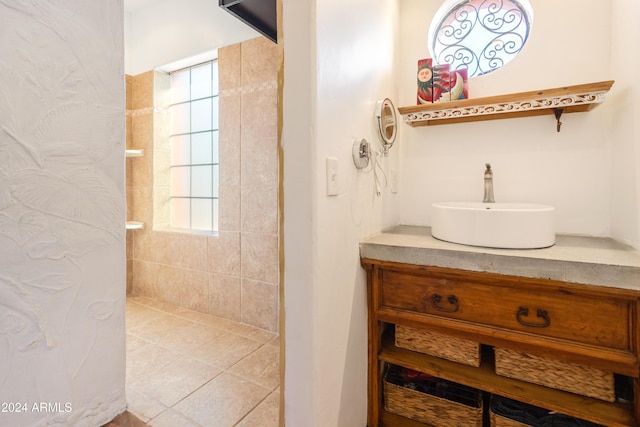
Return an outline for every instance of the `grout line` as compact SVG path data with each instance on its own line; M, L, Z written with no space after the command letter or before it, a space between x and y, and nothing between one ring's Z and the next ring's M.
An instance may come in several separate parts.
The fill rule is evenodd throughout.
M147 421L147 425L170 409L183 418L191 422L195 425L200 426L199 424L174 407L208 384L224 375L230 375L260 387L267 391L266 396L245 413L235 425L241 422L261 404L273 393L277 390L280 384L277 384L274 388L259 383L252 379L229 371L233 367L266 346L271 346L270 342L278 335L270 332L273 336L263 342L254 339L241 334L236 331L222 330L222 334L212 340L214 340L226 334L231 334L255 342L259 345L253 350L225 369L194 357L188 352L182 353L173 349L167 348L162 345L160 341L151 341L144 337L136 335L133 330L140 325L136 325L136 327L127 327L127 333L134 337L142 340L151 345L156 345L169 351L174 355L178 357L183 357L209 365L219 371L216 375L199 386L196 387L172 405L168 406L160 401L144 393L128 383L128 387L149 401L157 404L164 409L163 411ZM204 325L216 329L216 327L208 323L200 322L179 315L151 305L156 301L146 297L142 300L131 299L130 303L156 311L166 316L170 316L183 319L193 324ZM245 325L241 322L233 321L229 321L239 325ZM250 325L246 325L252 329L261 330ZM217 317L212 315L202 313L204 316ZM194 311L182 308L188 312ZM143 321L141 325L148 323Z
M238 425L246 418L261 404L266 401L266 399L274 392L272 391L271 391L259 402L252 408L242 417L233 425L236 426Z

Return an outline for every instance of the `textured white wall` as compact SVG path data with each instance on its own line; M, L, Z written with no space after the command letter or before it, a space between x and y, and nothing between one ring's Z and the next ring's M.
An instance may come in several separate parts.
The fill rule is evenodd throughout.
M493 164L496 201L525 201L551 204L557 207L557 227L559 232L603 236L611 236L611 213L610 193L621 191L612 184L611 156L612 152L612 111L618 102L616 93L624 89L622 84L616 82L606 101L591 112L565 115L561 132L557 134L554 116L547 116L417 128L402 126L399 144L402 148L401 185L402 222L408 224L429 225L431 221L431 203L439 201L477 201L482 199L484 162ZM476 97L565 86L614 79L617 73L611 63L611 2L602 0L585 3L579 0L556 1L550 0L531 1L534 11L533 28L528 43L518 57L501 69L481 77L472 78L469 83L471 97ZM401 105L413 105L415 101L415 75L418 59L427 56L428 25L440 2L426 2L419 0L401 0L401 56L400 93Z
M123 58L123 1L76 0L24 2L0 0L0 181L0 368L0 402L18 404L22 412L11 412L16 406L0 407L0 426L92 426L104 424L125 409L124 311L125 299L125 239L124 164L125 112Z
M397 99L397 88L395 84L397 0L322 1L300 0L295 2L284 2L284 114L283 137L284 161L284 225L286 353L285 394L285 422L291 426L362 426L366 424L367 349L366 296L365 275L359 264L359 240L397 222L397 197L386 188L382 197L374 196L373 174L358 172L353 165L351 151L354 138L365 138L379 151L374 118L376 102L386 97ZM339 196L326 196L325 165L327 156L338 159ZM398 151L393 147L390 157L382 159L387 170L398 162Z

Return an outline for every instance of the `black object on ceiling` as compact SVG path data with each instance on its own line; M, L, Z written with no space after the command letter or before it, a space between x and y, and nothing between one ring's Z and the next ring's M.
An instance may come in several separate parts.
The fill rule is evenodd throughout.
M255 29L277 44L277 23L276 0L219 0L219 6L238 18L250 26Z

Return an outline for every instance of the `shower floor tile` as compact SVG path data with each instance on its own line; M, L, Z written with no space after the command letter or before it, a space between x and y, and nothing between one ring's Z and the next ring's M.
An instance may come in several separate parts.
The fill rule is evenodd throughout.
M128 297L127 302L127 393L128 411L106 425L110 427L139 426L217 426L248 426L277 427L280 397L279 336L273 333L233 321L173 306L142 297Z

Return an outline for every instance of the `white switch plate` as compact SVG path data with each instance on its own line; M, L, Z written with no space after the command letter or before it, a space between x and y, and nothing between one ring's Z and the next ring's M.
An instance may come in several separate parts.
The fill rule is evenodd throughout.
M339 164L337 158L326 158L326 186L327 196L337 196L339 193L339 172L338 174Z
M390 172L390 190L392 194L396 194L398 191L398 173L397 169L392 168Z

